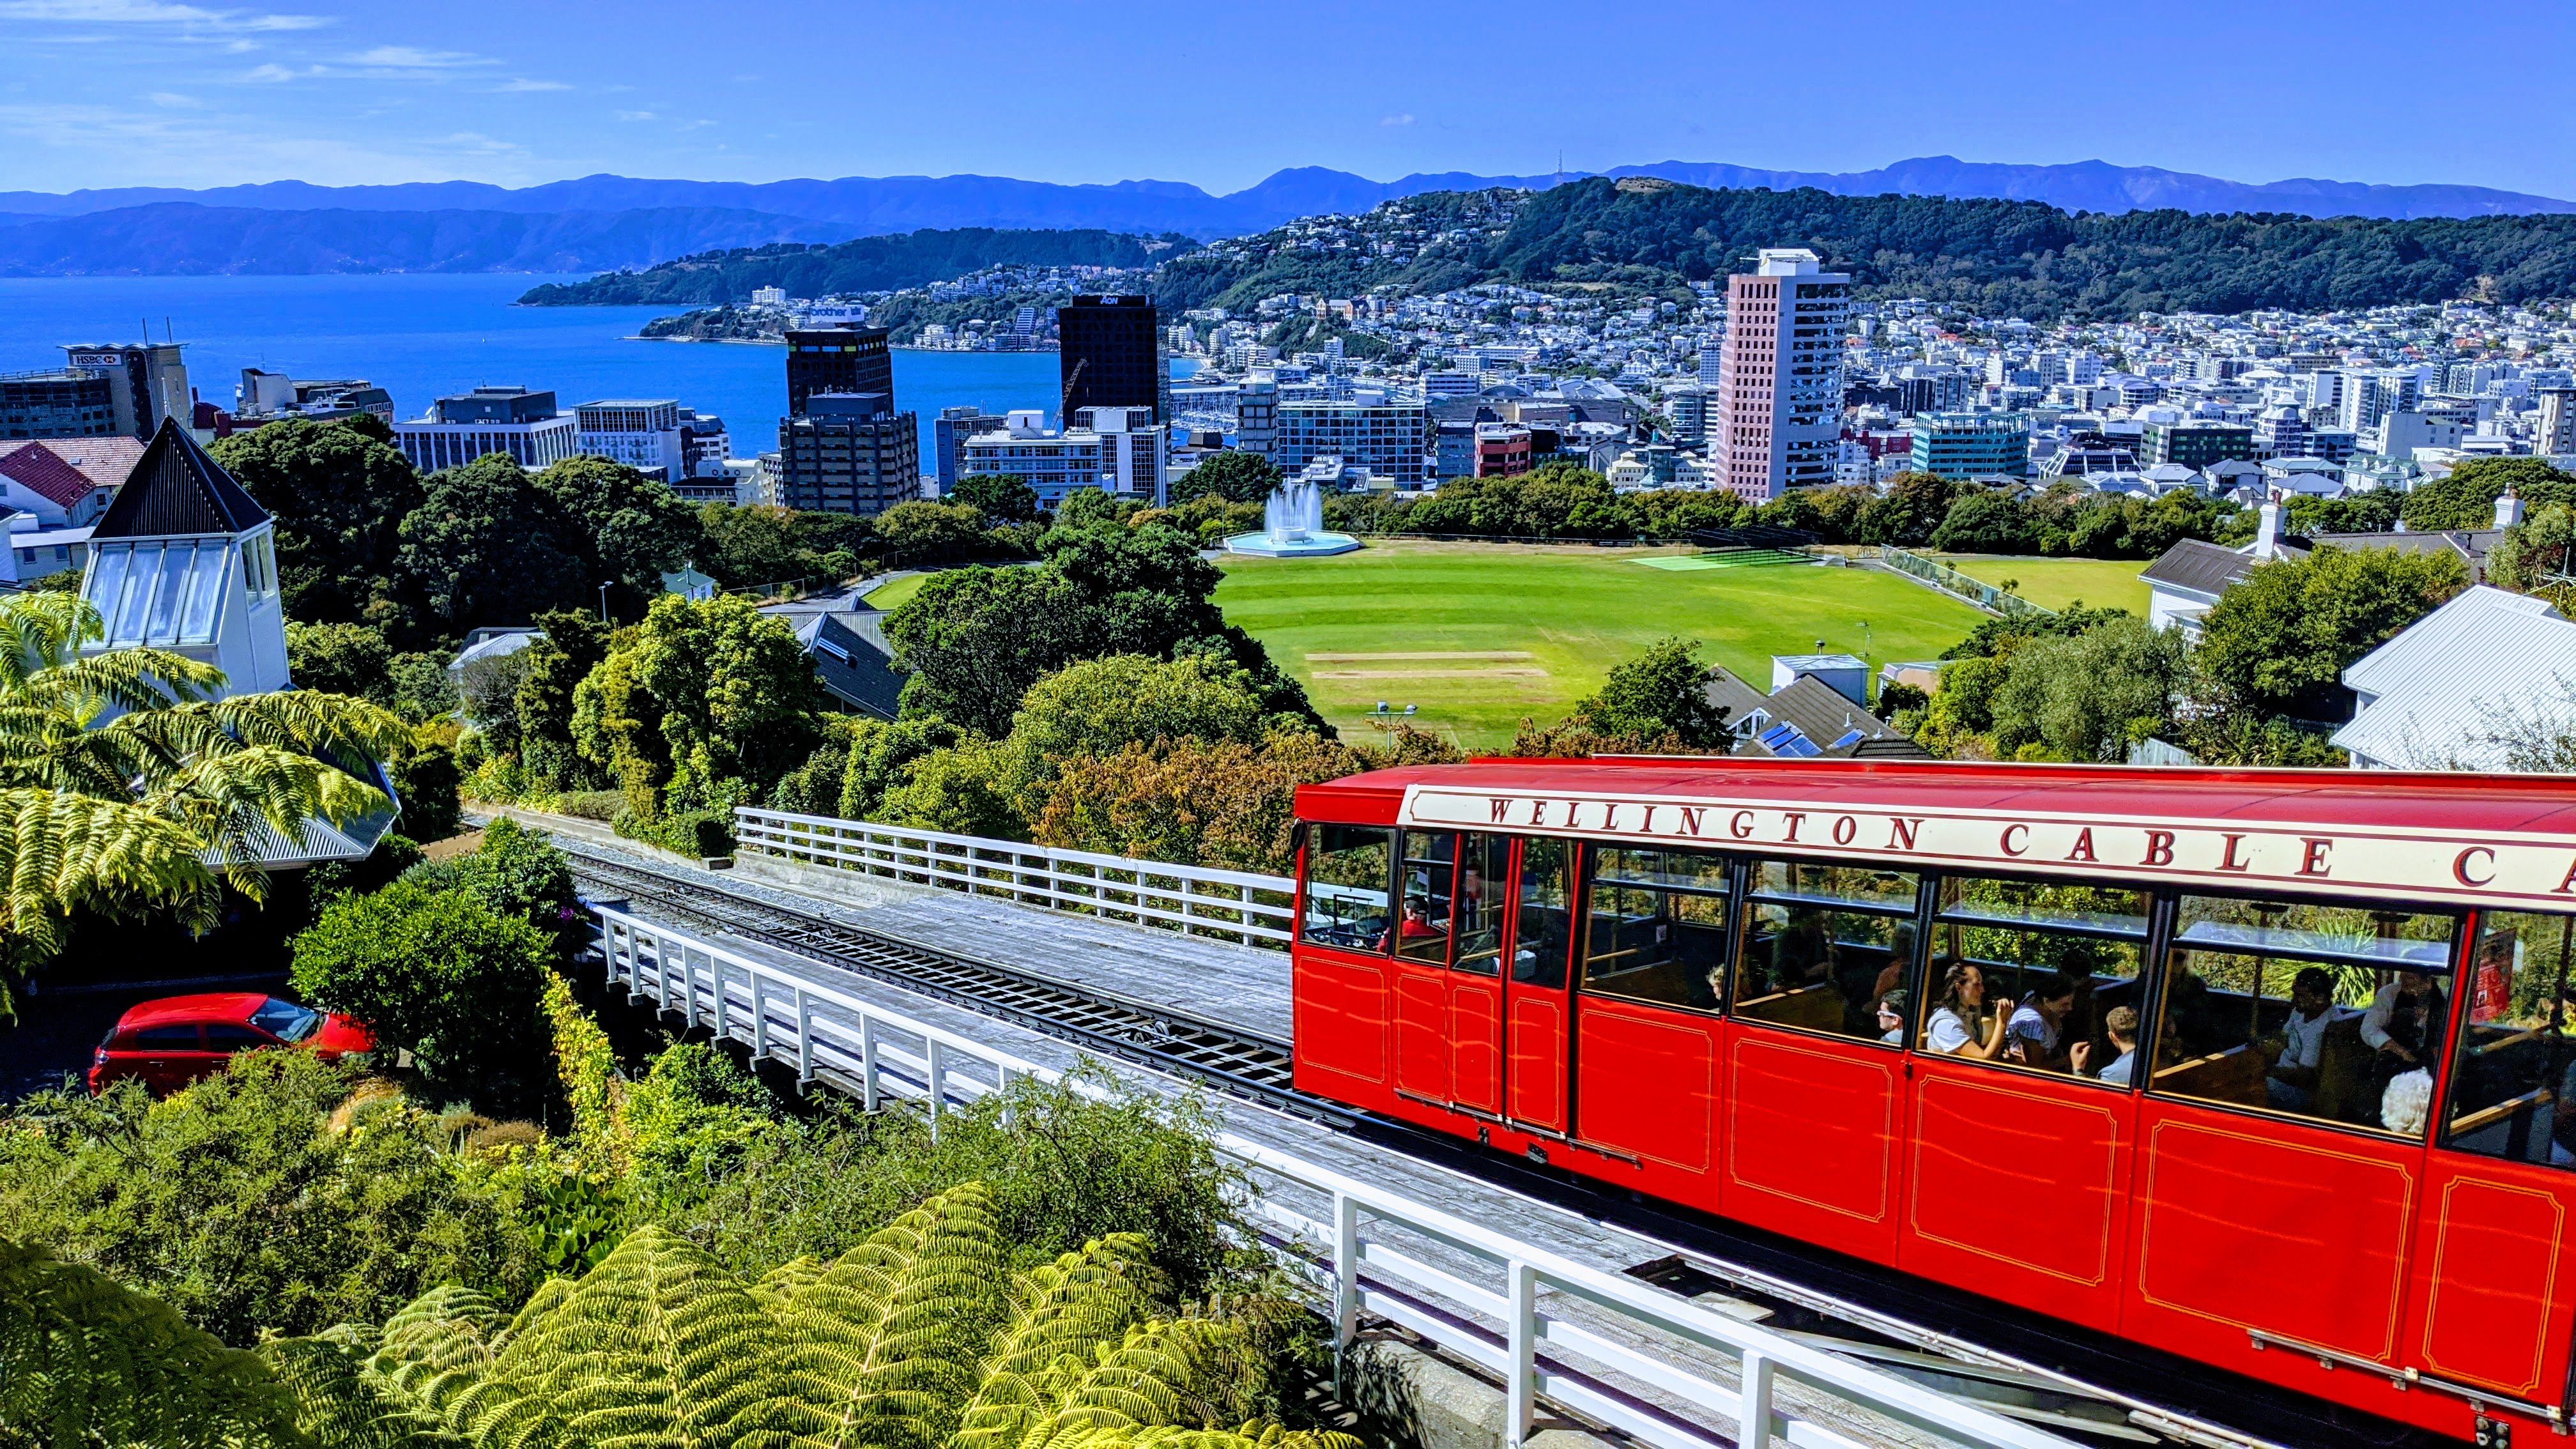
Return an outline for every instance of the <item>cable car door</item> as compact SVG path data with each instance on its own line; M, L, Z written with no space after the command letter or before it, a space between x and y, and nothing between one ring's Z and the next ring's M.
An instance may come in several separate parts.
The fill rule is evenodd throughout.
M1503 1113L1504 986L1502 965L1507 941L1513 838L1494 834L1460 835L1452 968L1447 979L1450 1104L1478 1114L1497 1117Z
M1513 951L1505 987L1506 1067L1504 1115L1512 1121L1558 1135L1567 1133L1570 1029L1569 972L1573 920L1571 897L1574 848L1570 842L1548 839L1520 840L1514 887Z

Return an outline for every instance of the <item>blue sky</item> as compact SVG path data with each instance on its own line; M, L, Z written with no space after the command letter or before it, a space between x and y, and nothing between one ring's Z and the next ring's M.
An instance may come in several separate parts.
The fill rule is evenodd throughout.
M1919 154L2034 163L2101 158L2262 182L2297 175L2380 182L2458 181L2576 198L2576 109L2567 103L2576 9L2562 4L2450 8L2367 0L2175 0L2151 8L1972 1L1806 5L1650 0L1604 5L1484 3L981 5L775 0L359 4L336 0L0 0L0 190L148 184L198 186L290 178L333 184L467 178L516 185L598 172L724 180L968 172L1085 183L1149 177L1233 191L1283 166L1322 164L1385 180L1410 171L1545 172L1674 159L1813 170L1861 170Z

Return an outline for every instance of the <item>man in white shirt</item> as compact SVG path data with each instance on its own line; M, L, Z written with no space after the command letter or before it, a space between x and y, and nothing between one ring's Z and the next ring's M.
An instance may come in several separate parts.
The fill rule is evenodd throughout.
M2276 1108L2304 1113L2312 1111L2327 1027L2331 1020L2332 975L2325 969L2313 966L2302 969L2293 980L2290 1012L2285 1024L2283 1049L2266 1076L2267 1101Z
M2138 1017L2134 1009L2126 1005L2114 1008L2105 1015L2103 1022L2105 1034L2119 1055L2097 1074L2100 1081L2123 1087L2130 1086L2136 1062L2136 1036Z

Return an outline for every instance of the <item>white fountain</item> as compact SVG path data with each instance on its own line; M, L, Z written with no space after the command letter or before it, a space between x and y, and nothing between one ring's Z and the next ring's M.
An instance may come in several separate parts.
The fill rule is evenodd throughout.
M1322 525L1322 495L1318 484L1310 478L1287 478L1267 497L1264 507L1265 531L1228 537L1225 544L1229 552L1275 557L1310 557L1337 554L1360 548L1359 540L1348 534L1326 531Z

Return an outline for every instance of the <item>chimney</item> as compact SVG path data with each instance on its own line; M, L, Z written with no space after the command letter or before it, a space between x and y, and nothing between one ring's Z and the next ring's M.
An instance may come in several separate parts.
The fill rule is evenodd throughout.
M2523 503L2510 487L2497 499L2493 526L2498 529L2507 529L2519 524L2523 517Z
M2259 560L2268 560L2277 556L2281 507L2277 499L2267 495L2258 512L2259 523L2252 553Z

